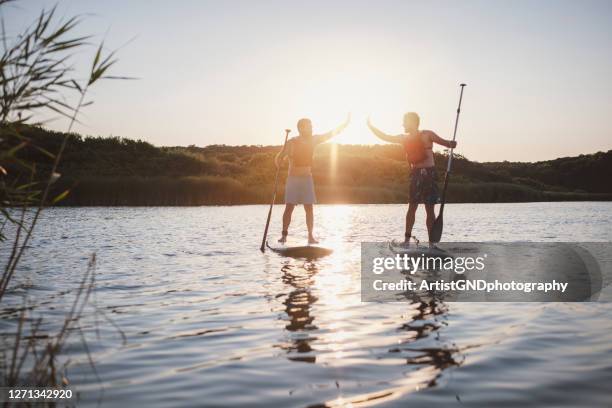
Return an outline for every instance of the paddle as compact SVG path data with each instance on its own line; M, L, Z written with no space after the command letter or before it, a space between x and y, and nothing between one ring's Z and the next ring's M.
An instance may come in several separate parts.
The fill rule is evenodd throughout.
M268 213L264 232L260 249L262 253L265 252L265 248L267 235L271 218L272 211L275 201L277 192L278 180L279 177L280 165L276 170L275 180L274 185L274 189L271 202ZM291 130L289 129L285 129L286 134L283 146L283 150L285 148L288 138L288 136Z
M433 224L430 239L434 243L440 242L443 229L443 214L445 203L445 198L450 175L453 156L453 148L451 148L448 159L447 170L445 176L441 199L441 204L439 213ZM462 83L460 92L460 96L458 106L456 113L456 119L454 127L453 140L455 142L457 130L463 92L466 84Z

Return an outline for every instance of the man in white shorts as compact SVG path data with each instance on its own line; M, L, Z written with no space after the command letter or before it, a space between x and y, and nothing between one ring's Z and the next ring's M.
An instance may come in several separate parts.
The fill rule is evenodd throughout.
M305 211L309 245L318 243L313 234L314 217L313 212L313 205L316 201L312 171L313 154L315 147L319 144L326 142L346 128L350 121L350 114L344 123L336 129L321 135L313 135L311 120L306 118L298 120L297 125L299 136L289 139L283 149L275 158L275 163L278 168L285 157L289 158L288 176L285 188L285 207L283 218L282 237L278 240L281 244L286 242L289 227L293 210L297 204L303 204Z

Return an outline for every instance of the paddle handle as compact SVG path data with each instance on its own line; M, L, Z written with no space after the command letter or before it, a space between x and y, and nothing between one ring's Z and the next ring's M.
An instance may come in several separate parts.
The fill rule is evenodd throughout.
M278 182L279 178L280 166L278 166L276 170L274 185L274 189L268 213L264 232L260 249L263 252L265 252L265 248L267 236L268 231L272 213L273 205L274 205L277 193ZM285 129L285 137L283 145L283 150L285 149L289 134L291 130L289 129Z
M462 99L464 88L467 84L463 83L459 85L461 86L459 102L456 113L456 118L454 128L453 137L452 141L454 142L456 140L456 136L458 127L458 122L460 114L461 108ZM451 147L450 151L449 158L447 165L447 172L448 174L451 170L451 165L453 157L453 154L454 148Z
M449 180L449 175L451 170L453 155L454 148L451 147L448 160L443 189L442 193L440 210L439 215L440 217L442 214L444 209L446 192ZM452 141L455 142L458 127L458 123L461 110L462 99L464 88L467 85L464 83L460 83L460 95L457 109Z

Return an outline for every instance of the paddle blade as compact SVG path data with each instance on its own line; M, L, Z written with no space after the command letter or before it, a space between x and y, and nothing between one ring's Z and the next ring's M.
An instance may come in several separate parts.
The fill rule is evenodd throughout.
M439 215L435 220L432 227L430 240L432 241L430 242L436 243L440 242L442 234L443 228L443 214L439 214Z

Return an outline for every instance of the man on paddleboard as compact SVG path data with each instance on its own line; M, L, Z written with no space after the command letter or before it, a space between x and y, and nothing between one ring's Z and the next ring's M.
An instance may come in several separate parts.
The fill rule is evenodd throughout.
M275 158L275 163L278 169L282 160L287 157L289 161L288 175L285 188L285 207L283 218L282 235L278 242L285 243L287 238L292 213L296 205L303 204L305 210L309 245L318 243L313 234L313 227L314 221L313 206L316 202L312 172L313 153L316 146L329 140L338 134L348 126L350 119L350 114L344 123L332 131L319 135L313 135L311 119L306 118L300 119L297 124L299 135L288 140L283 149Z
M409 197L409 206L406 216L404 244L408 244L412 235L412 231L415 220L415 214L419 204L424 204L426 211L426 222L430 244L433 223L435 219L435 205L439 200L438 188L436 182L436 173L432 147L434 143L450 148L455 148L457 143L454 141L443 139L431 130L419 130L420 119L417 113L409 112L404 115L403 124L405 133L397 136L385 134L374 126L368 117L368 127L380 139L387 142L401 144L404 148L407 159L411 166L411 171Z

